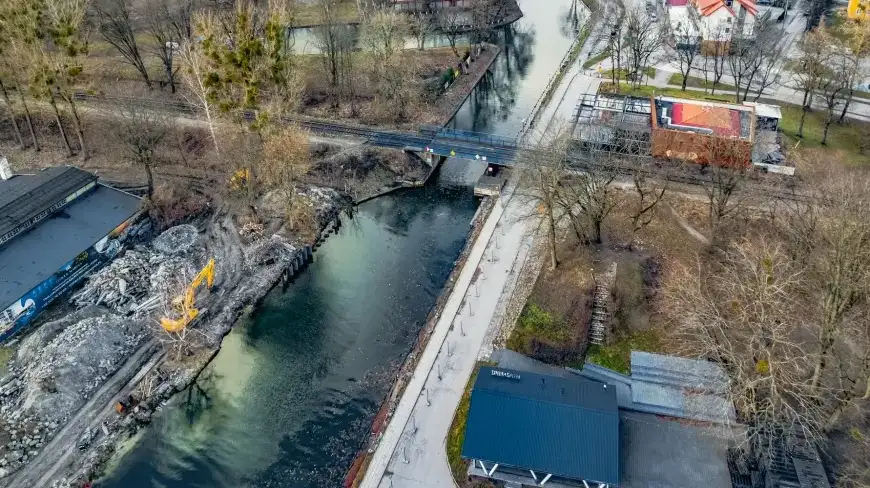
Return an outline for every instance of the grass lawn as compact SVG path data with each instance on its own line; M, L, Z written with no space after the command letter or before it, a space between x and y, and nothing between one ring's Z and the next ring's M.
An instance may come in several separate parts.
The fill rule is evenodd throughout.
M694 90L688 90L684 92L677 88L662 88L646 85L642 85L635 90L628 83L620 83L620 93L627 95L646 97L658 95L662 95L682 98L697 99L705 99L724 102L733 102L733 96L722 95L718 94L714 95L710 95L700 91ZM602 83L600 87L600 91L610 93L614 92L612 83Z
M592 67L604 60L608 58L610 54L609 51L606 50L594 56L589 58L586 62L583 63L582 67L585 69Z
M651 352L657 352L661 350L662 342L657 330L652 329L643 331L639 331L618 339L611 344L599 346L595 345L590 346L586 357L586 361L626 374L630 374L630 354L632 350Z
M479 361L472 373L466 386L462 397L457 407L448 435L446 445L448 460L455 481L462 487L461 481L466 478L468 466L461 458L461 452L466 430L467 419L470 407L471 393L472 388L475 382L481 366L490 366L495 364L491 362Z
M713 88L713 83L705 81L702 77L689 76L688 78L687 87L703 88L708 89ZM668 83L671 85L675 85L682 86L683 76L681 73L675 73L669 78ZM729 84L721 83L716 83L715 86L716 90L730 91L734 91L734 86Z
M506 345L510 349L520 352L524 351L531 338L535 337L557 343L567 342L571 337L571 331L566 325L557 320L552 313L546 311L534 303L528 303L518 320L517 324Z
M319 24L322 20L322 15L320 3L312 3L300 2L296 4L296 9L292 24L295 26L307 26ZM345 0L340 2L336 14L336 21L339 23L345 23L360 22L359 12L354 1Z
M656 74L656 67L647 67L642 70L645 76L649 78L654 78ZM622 68L617 71L617 77L621 80L626 80L626 76L629 70ZM602 78L607 79L612 79L612 74L614 70L606 70L602 72Z
M811 148L827 147L841 150L843 159L849 163L858 164L870 163L870 155L859 153L862 142L870 133L870 123L851 120L841 125L835 122L831 124L827 141L827 146L822 146L821 143L826 115L825 110L817 110L807 114L803 132L804 136L801 140L796 136L800 121L801 113L801 107L794 105L782 105L781 109L783 116L780 127L783 134L796 144L799 140L800 147Z

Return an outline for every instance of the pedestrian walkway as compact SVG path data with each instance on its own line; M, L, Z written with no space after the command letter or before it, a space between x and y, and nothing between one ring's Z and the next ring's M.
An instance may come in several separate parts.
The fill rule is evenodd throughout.
M529 252L531 244L527 229L535 227L530 219L524 219L523 202L508 198L496 204L472 250L418 365L374 454L361 487L443 488L453 486L453 478L446 458L445 443L454 412L476 363L478 352L487 336L487 331L506 283L516 281L508 279L516 256Z

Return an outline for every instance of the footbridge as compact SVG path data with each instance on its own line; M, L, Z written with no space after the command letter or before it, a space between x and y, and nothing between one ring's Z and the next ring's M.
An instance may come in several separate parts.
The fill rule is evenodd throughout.
M496 165L509 166L513 165L519 146L515 140L481 133L431 126L422 126L416 132L404 131L392 131L318 121L299 120L295 122L314 132L335 135L346 135L365 138L365 143L374 146L399 149L436 156L476 160Z

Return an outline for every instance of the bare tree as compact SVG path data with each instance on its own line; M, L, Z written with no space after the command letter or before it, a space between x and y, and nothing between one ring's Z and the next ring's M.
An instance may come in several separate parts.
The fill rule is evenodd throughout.
M284 206L284 216L291 230L298 231L302 227L310 231L315 224L311 203L304 195L298 192L296 187L300 180L310 170L310 157L309 134L305 131L296 127L280 127L268 134L264 144L259 173L264 184L275 189Z
M675 44L674 49L674 56L679 65L679 69L682 76L682 83L681 88L684 92L685 90L696 59L700 52L700 39L689 24L680 22L673 32L673 36Z
M380 106L385 109L396 122L406 119L408 107L412 102L413 95L410 84L412 76L410 72L411 66L402 61L401 52L409 29L406 20L402 15L392 11L382 10L369 16L362 28L362 41L371 59L372 73L377 89Z
M852 101L854 93L854 88L858 83L858 81L865 79L868 74L868 69L865 62L870 52L870 23L864 22L848 22L842 26L847 36L845 43L853 60L856 69L851 74L854 81L849 84L847 97L837 123L843 123L848 109Z
M638 88L642 80L650 61L651 56L661 48L664 43L664 36L661 28L657 22L640 10L630 10L625 15L624 26L625 42L628 66L627 78L631 81L633 87Z
M439 10L437 17L438 24L442 33L444 34L452 50L457 57L460 56L456 46L458 37L460 33L460 28L464 22L462 12L456 8L448 7Z
M631 235L629 243L629 248L633 247L637 236L640 231L651 223L654 218L657 205L662 201L668 187L667 178L662 178L663 182L658 182L658 185L652 183L647 177L647 168L641 166L633 172L632 180L635 197L629 217L632 227Z
M152 169L156 161L155 151L167 135L169 128L169 123L166 115L161 112L147 109L136 105L130 105L122 109L120 122L116 127L116 137L123 142L126 154L133 164L142 168L146 173L148 188L148 197L152 198L154 190L154 181Z
M794 73L795 87L803 93L801 117L797 134L798 137L803 137L803 130L806 114L811 108L813 97L827 69L827 60L830 54L830 47L832 43L830 35L823 29L818 29L804 36L800 43L802 54L797 60L798 65Z
M411 13L409 18L412 32L417 42L417 49L424 50L427 37L433 32L435 27L434 23L433 14L428 8L428 4L424 3L417 3L414 12Z
M136 39L136 35L131 17L130 0L98 0L93 5L100 35L108 43L113 46L126 62L134 67L148 87L152 89L152 83Z
M566 157L569 141L568 133L560 128L542 134L536 148L525 151L518 160L524 161L517 191L517 195L527 201L530 208L534 209L533 217L542 215L546 222L551 269L559 265L557 253L556 230L562 216L559 212L559 185L568 172Z
M314 30L315 42L320 52L320 57L328 76L332 99L331 103L333 108L337 108L340 103L341 65L339 30L344 26L339 26L335 17L338 5L338 0L319 0L318 5L321 14L319 24Z
M175 67L175 57L182 45L190 40L192 32L192 19L194 4L194 0L147 0L144 16L147 31L153 41L154 52L161 61L166 79L164 83L169 85L172 93L176 93L176 77L178 68Z
M346 25L340 27L337 33L337 41L339 54L340 68L341 90L345 99L350 100L350 114L353 118L358 115L357 99L357 72L355 59L356 34L351 26Z
M472 42L477 45L490 39L495 25L502 16L507 3L503 0L470 0L471 6L470 6L472 34Z
M667 302L677 320L676 332L688 355L710 359L723 367L729 377L728 392L729 404L733 404L738 418L748 426L749 442L769 440L784 433L800 432L814 438L820 438L823 414L816 396L805 380L805 372L810 369L811 357L800 343L800 326L803 322L798 309L792 306L805 284L802 269L796 267L783 247L762 238L754 241L746 240L728 248L720 260L700 264L694 269L680 269L666 289ZM707 412L714 415L726 415L728 412Z
M730 53L727 57L729 70L734 79L735 101L739 103L747 98L750 90L754 88L757 92L756 100L775 80L771 76L774 70L782 61L783 47L779 42L781 34L771 21L762 20L757 22L754 32L754 38L734 37L731 42Z
M624 27L622 10L618 8L612 8L607 10L607 16L604 20L604 33L608 35L607 41L608 49L612 67L611 72L612 82L617 93L619 89L619 76L622 70L622 62L625 56L625 36L623 35Z
M835 45L827 59L826 66L819 82L819 90L823 98L826 115L822 140L821 144L826 145L829 129L834 120L836 111L844 100L843 94L850 90L855 81L854 74L857 70L857 58L851 55L845 47Z
M218 112L210 95L207 80L209 73L208 61L202 53L196 49L192 41L188 40L182 44L179 54L183 62L182 77L189 89L186 93L190 102L200 108L206 120L215 151L219 156L220 152L217 134Z
M602 160L609 153L593 153L595 157L602 158L583 172L566 176L558 183L555 198L556 204L560 211L570 219L576 235L581 242L602 243L602 224L609 214L619 204L615 194L617 190L610 185L618 175L609 161ZM583 231L583 227L589 227L590 233Z
M715 245L720 245L722 238L722 227L729 220L735 217L744 200L744 188L747 175L746 169L738 167L725 167L715 164L708 168L709 177L704 181L703 186L707 198L708 214L710 225L710 241Z

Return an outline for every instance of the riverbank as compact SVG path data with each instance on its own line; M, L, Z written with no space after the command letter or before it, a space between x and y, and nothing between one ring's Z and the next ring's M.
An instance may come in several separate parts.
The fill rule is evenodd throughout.
M435 327L438 322L475 243L480 235L484 224L497 204L497 199L485 198L472 219L468 236L459 257L455 262L452 270L428 315L423 327L419 332L417 339L409 351L397 374L396 379L390 391L384 400L371 426L371 435L361 448L345 477L344 488L357 487L365 475L373 454L384 429L391 419L399 400L402 396L420 359L421 354L428 344Z
M133 435L150 422L152 414L157 411L175 395L193 385L219 352L221 340L232 328L232 324L247 311L252 311L263 298L280 280L289 262L279 261L249 269L236 285L223 290L228 295L222 308L214 305L210 308L217 313L199 324L208 328L209 346L181 358L159 358L136 373L137 381L126 385L110 396L104 408L98 408L73 424L88 431L88 446L82 451L77 451L71 447L80 437L72 428L42 451L62 452L64 466L60 466L59 459L36 459L37 465L28 472L15 476L12 486L35 486L53 479L63 479L72 486L100 476L120 442ZM209 231L211 240L218 245L237 240L238 230L224 207L215 204L222 209L215 213L208 226ZM136 390L142 389L143 380L148 382L149 398L141 397L134 413L119 417L112 409L113 398L126 398ZM157 173L158 180L198 182L195 186L200 190L210 185L205 181L200 181L185 168L184 175L164 172L169 168L163 168ZM131 172L116 168L111 173L118 180L130 179ZM497 53L497 49L492 49L490 58L474 80L478 80ZM473 84L455 85L453 93L472 90ZM305 244L314 246L323 240L318 236ZM332 223L321 229L321 236L331 232ZM468 94L464 93L456 102L460 104ZM233 258L219 260L224 263L231 263ZM242 249L236 256L245 255ZM91 164L101 159L95 157ZM101 173L109 173L107 167Z

